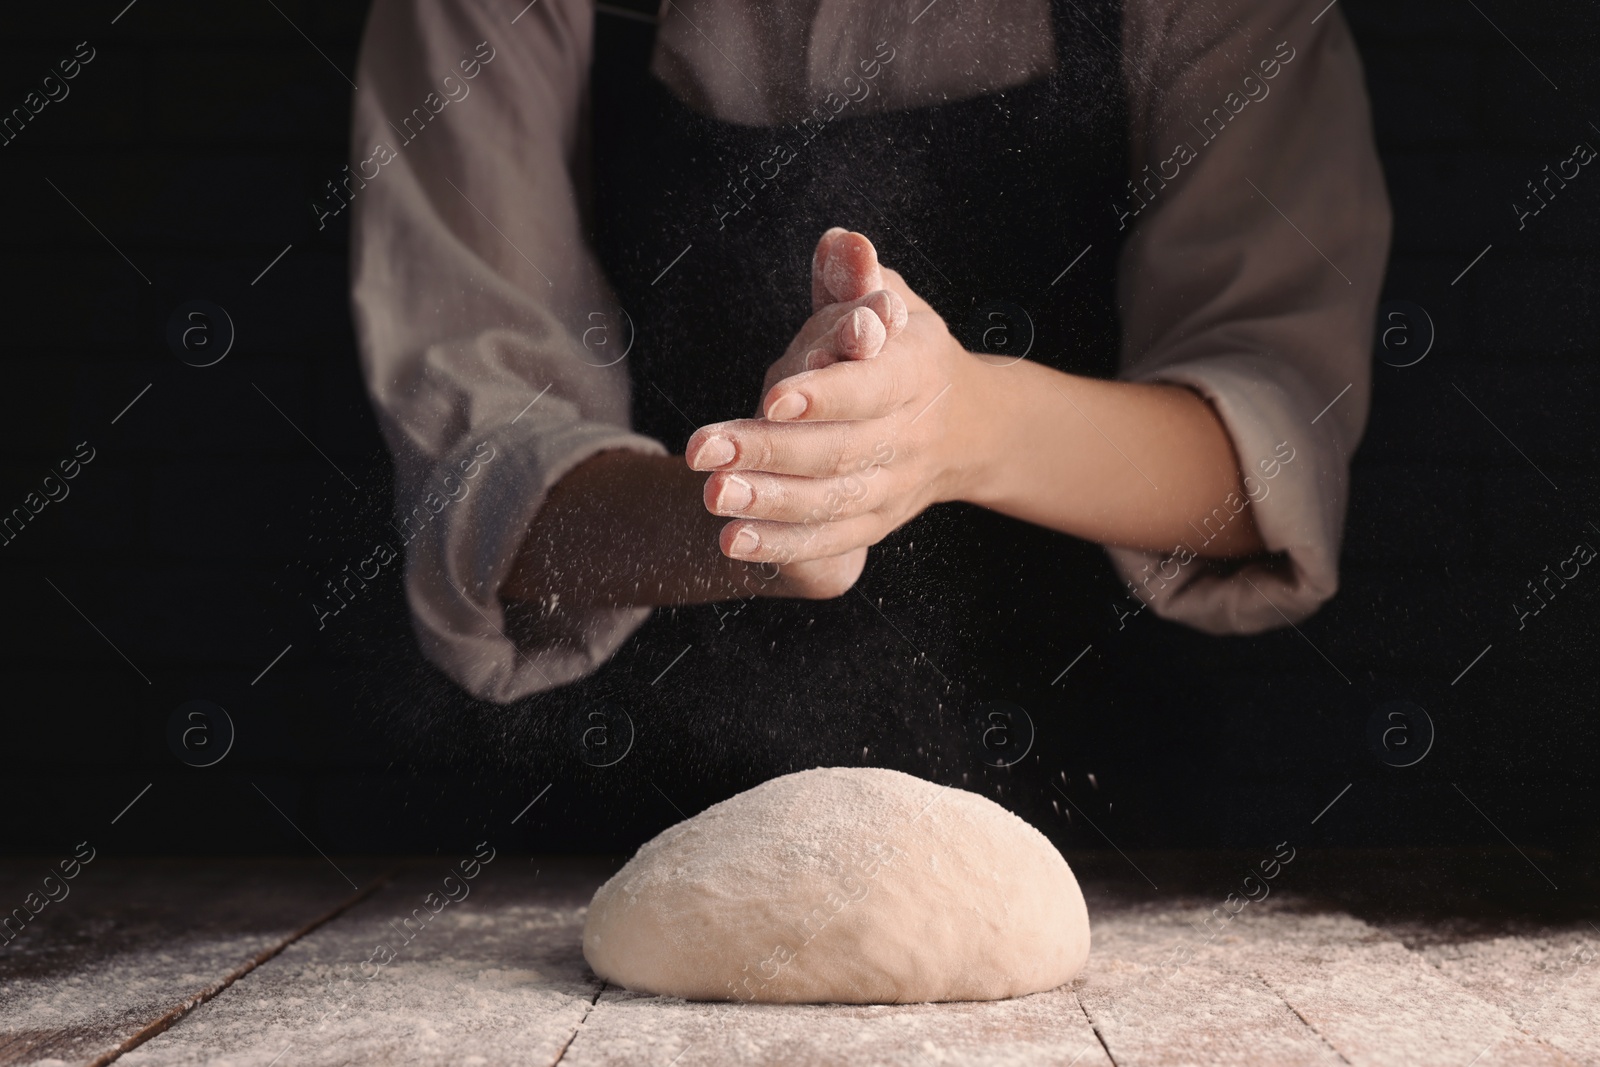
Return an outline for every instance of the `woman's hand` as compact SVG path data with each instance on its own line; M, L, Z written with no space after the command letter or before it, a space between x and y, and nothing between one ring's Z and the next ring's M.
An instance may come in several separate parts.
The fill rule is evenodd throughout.
M760 417L699 428L686 446L689 467L711 473L704 486L705 508L723 519L718 544L724 557L780 568L768 595L834 596L848 589L864 563L864 550L935 502L959 500L1106 545L1217 558L1245 557L1264 548L1248 501L1256 498L1220 417L1205 398L1184 385L1100 380L1068 374L1026 359L993 365L961 348L938 315L895 272L879 266L869 241L857 234L832 231L822 239L813 273L814 300L836 299L819 309L769 374ZM1270 461L1250 455L1247 470ZM881 346L872 320L883 326Z
M881 280L883 288L848 303L829 305L813 317L769 373L762 419L738 420L701 427L685 449L691 468L714 472L706 482L705 501L711 513L733 519L720 531L721 550L732 559L786 565L845 558L864 562L864 551L931 504L961 496L966 444L973 427L965 405L975 391L964 387L976 361L951 335L942 320L894 271L878 267L873 255L870 269L823 269L824 281L859 287ZM840 240L864 243L866 239L851 233ZM837 564L828 570L835 578L847 568Z

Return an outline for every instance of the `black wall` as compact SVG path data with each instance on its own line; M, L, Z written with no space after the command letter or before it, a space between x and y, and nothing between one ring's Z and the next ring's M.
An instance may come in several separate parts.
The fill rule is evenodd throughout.
M723 775L688 767L661 738L674 724L642 726L630 760L602 771L585 764L536 706L503 710L469 702L414 652L394 570L319 632L311 592L387 531L389 467L357 374L347 305L345 219L318 232L309 205L344 162L361 2L216 5L168 0L111 1L0 17L0 108L13 107L85 39L96 56L1 152L5 355L0 510L17 506L85 441L95 456L0 554L0 747L7 850L53 852L84 838L135 851L425 851L489 837L534 848L622 848L750 781L762 759L725 758ZM1357 456L1341 594L1300 629L1219 642L1143 616L1119 632L1108 598L1102 636L1074 673L1107 707L1037 708L1037 785L1058 766L1075 820L1049 791L1004 789L999 798L1073 847L1253 844L1285 838L1336 844L1514 842L1564 855L1595 837L1597 582L1588 567L1521 629L1511 605L1583 540L1600 547L1594 404L1600 170L1589 166L1520 230L1512 205L1580 140L1600 146L1596 17L1542 4L1377 3L1341 3L1362 48L1397 228L1385 299L1413 306L1378 352L1372 424ZM238 733L226 759L208 768L184 766L167 740L173 710L197 698L225 707ZM237 333L226 359L203 369L181 363L166 339L173 313L193 299L224 307ZM1409 767L1393 734L1387 764L1367 731L1405 722L1416 747L1430 730L1386 715L1396 699L1427 709L1434 738L1425 758ZM1009 781L972 751L945 762L983 789ZM511 821L547 783L552 789L525 818ZM755 731L729 750L763 745Z

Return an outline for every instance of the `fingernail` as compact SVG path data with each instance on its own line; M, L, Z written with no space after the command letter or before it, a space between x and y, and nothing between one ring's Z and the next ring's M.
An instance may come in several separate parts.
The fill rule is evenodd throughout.
M869 297L870 302L869 306L873 309L884 326L888 335L893 336L906 325L907 310L902 300L890 290L879 290Z
M803 394L795 393L788 393L779 398L769 407L766 418L773 421L784 421L796 419L806 412L808 405L807 399Z
M849 329L852 339L858 344L866 338L867 331L870 327L869 320L875 316L871 310L865 307L858 307L851 314Z
M760 547L760 538L754 531L746 527L740 529L736 534L730 549L730 555L741 557L753 554Z
M829 353L825 350L821 349L813 349L807 353L804 362L804 369L809 370L816 369L824 365L829 357Z
M718 435L712 435L706 439L691 461L691 468L698 470L708 470L725 465L735 459L736 453L733 443L725 437Z
M750 483L735 474L728 477L723 481L716 499L716 510L720 513L741 512L748 508L754 499L753 488Z

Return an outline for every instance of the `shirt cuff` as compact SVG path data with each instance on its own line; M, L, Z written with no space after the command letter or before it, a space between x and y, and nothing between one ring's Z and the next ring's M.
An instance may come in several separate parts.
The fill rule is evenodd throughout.
M603 450L624 449L647 454L666 454L662 444L614 425L574 419L555 426L530 420L524 425L506 424L482 434L469 435L442 457L407 503L397 504L397 526L407 545L405 589L415 632L425 657L475 697L503 704L572 682L596 670L650 615L649 607L541 612L539 619L517 626L518 642L510 636L505 607L499 596L531 524L551 487L577 465Z
M1226 562L1198 558L1203 546L1243 509L1243 498L1232 495L1209 515L1192 520L1193 537L1167 553L1108 547L1110 559L1135 596L1162 616L1211 634L1249 634L1293 623L1310 616L1337 591L1339 558L1348 488L1348 460L1338 436L1339 420L1319 418L1319 399L1298 370L1267 357L1235 355L1210 357L1145 371L1134 379L1179 384L1195 389L1213 405L1232 440L1255 522L1270 557Z

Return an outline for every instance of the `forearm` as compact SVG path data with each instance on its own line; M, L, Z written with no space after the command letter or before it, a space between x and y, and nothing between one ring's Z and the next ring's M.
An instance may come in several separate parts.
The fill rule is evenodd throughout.
M718 550L718 532L724 521L709 514L702 500L704 475L687 469L682 458L617 450L599 453L576 467L554 485L535 518L501 593L506 600L583 607L645 607L700 603L730 599L764 591L763 568L727 558Z
M1199 525L1218 509L1229 519L1199 553L1211 557L1239 557L1263 551L1230 437L1208 402L1183 386L1109 381L1069 375L1026 360L1006 366L992 366L973 359L951 390L965 393L964 413L951 429L962 437L956 452L967 457L954 481L958 498L1028 521L1103 544L1157 551L1171 550L1181 539L1193 543Z

